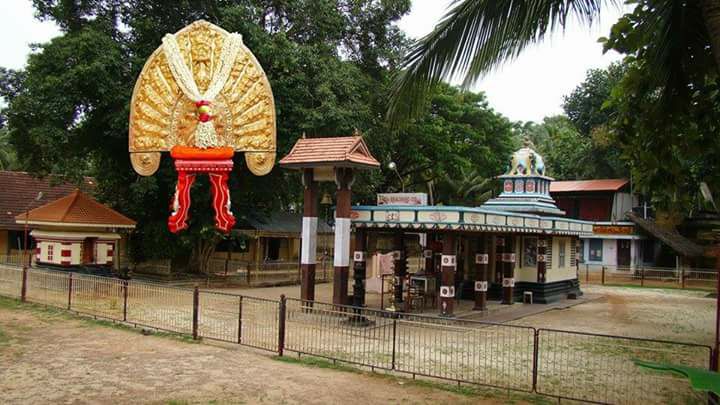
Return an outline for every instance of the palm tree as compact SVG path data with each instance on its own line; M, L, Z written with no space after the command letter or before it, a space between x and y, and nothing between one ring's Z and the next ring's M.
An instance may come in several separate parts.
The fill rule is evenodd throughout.
M494 179L481 176L475 169L466 169L461 172L459 178L454 178L451 176L447 176L439 183L439 194L438 199L449 205L479 206L492 197L493 187L495 183Z
M538 42L554 31L565 28L571 17L589 26L598 19L601 9L607 6L619 6L620 0L457 0L432 32L415 43L404 60L403 69L395 81L389 108L389 118L394 122L404 117L417 115L424 105L427 93L440 81L463 77L463 86L471 85L491 69L518 56L527 46ZM670 81L677 78L679 53L686 54L690 48L687 43L703 43L711 48L716 65L720 68L720 0L656 0L646 17L650 22L649 27L654 30L657 51L650 55L652 64L658 68L657 81L664 87L673 85Z

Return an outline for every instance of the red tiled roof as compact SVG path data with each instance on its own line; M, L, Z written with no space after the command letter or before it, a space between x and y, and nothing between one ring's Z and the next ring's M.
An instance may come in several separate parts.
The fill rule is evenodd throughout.
M375 168L380 166L380 163L371 155L367 146L361 136L349 136L347 137L307 138L302 138L298 140L288 155L281 159L279 163L282 167L297 168L320 166L361 167Z
M25 172L7 171L0 171L0 229L22 230L23 226L16 223L15 217L29 209L42 205L73 192L77 185L59 182L57 177L50 176L43 178L37 178ZM80 187L85 191L93 190L95 186L93 179L87 178ZM36 201L39 192L42 192L42 197Z
M561 181L553 181L550 185L550 193L576 192L615 191L619 190L629 183L629 181L625 179L602 179L600 180Z
M114 210L98 202L77 189L75 191L66 196L29 211L28 216L28 221L94 225L102 225L122 227L134 227L136 222L128 218ZM25 213L15 216L18 223L25 221Z

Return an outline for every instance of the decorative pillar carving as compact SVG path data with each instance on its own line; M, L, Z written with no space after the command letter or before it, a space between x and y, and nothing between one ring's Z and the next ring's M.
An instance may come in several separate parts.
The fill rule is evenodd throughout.
M301 300L314 301L317 248L318 204L317 206L318 183L314 181L312 169L304 169L302 178L304 187L303 200L303 211L301 249Z
M357 229L355 235L355 249L353 257L354 261L354 275L353 298L353 305L357 307L363 307L365 304L365 294L366 264L366 243L367 245L366 233L364 229Z
M178 233L188 227L187 220L191 200L190 195L190 190L197 173L205 173L209 175L213 197L213 205L215 213L215 224L217 229L226 233L230 231L235 224L236 220L230 209L230 194L227 182L229 174L233 167L233 161L225 156L223 158L198 160L193 158L181 158L172 151L171 155L175 158L175 166L178 176L175 195L172 206L173 210L168 220L168 227L171 232Z
M503 255L503 268L504 268L502 281L503 291L503 295L502 304L511 305L514 303L513 296L515 280L514 279L515 256L514 249L514 235L510 235L506 239L505 247Z
M475 292L475 303L474 310L483 310L487 309L488 274L489 255L488 253L486 236L482 235L477 242L478 244L475 257L476 275L476 279L474 288Z
M455 288L455 274L457 265L456 248L456 236L452 234L446 233L443 242L443 253L441 259L441 275L440 298L440 306L441 316L452 317L454 310Z
M546 272L547 268L546 264L547 256L546 254L548 245L548 239L543 235L538 238L537 247L537 283L546 283Z
M337 187L337 202L335 220L334 257L333 303L340 305L348 304L348 287L351 222L350 216L351 212L351 187L353 180L353 172L351 168L335 168L335 180Z

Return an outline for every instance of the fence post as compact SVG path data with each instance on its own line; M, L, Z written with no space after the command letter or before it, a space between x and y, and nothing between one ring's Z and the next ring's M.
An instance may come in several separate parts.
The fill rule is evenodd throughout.
M127 323L128 296L128 290L129 286L127 280L123 280L123 321Z
M641 267L641 287L645 286L644 285L644 278L645 274L644 267Z
M604 285L605 283L605 266L602 266L601 275L601 284Z
M69 273L68 282L68 291L67 310L71 310L72 299L73 281L73 272Z
M285 337L286 315L286 298L284 294L280 295L279 315L278 338L278 355L283 356L284 349L285 345Z
M586 263L586 282L589 286L590 283L589 282L589 265L590 264Z
M25 267L23 267L22 272L21 296L21 302L26 302L27 288L28 269Z
M239 295L238 316L238 330L237 343L240 344L242 340L242 303L243 297Z
M538 366L539 342L539 331L534 328L534 336L533 357L532 380L533 393L534 391L535 393L537 388Z
M681 268L681 288L684 289L685 287L685 268L683 265Z
M193 302L192 325L192 336L194 340L198 340L198 334L199 312L199 289L196 284L193 291Z
M395 369L396 357L396 346L397 324L397 319L393 317L392 340L392 358L391 369L393 370Z

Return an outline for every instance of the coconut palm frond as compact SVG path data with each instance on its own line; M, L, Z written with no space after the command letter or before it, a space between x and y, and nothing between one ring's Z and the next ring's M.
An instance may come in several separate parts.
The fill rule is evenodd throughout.
M388 112L388 119L393 122L399 122L408 117L416 116L422 110L427 94L440 80L449 80L464 75L464 86L471 85L491 69L518 56L527 46L541 40L549 33L556 29L565 27L569 17L573 17L588 25L597 19L603 4L619 4L618 0L462 0L454 3L450 10L432 32L415 43L403 62L402 70L395 79Z

